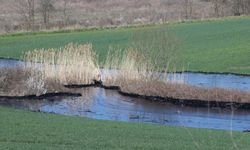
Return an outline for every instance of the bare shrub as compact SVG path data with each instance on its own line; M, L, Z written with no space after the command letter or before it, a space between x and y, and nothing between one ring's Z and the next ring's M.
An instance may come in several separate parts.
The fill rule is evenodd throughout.
M0 71L0 88L2 92L2 89L6 87L7 73L5 71L1 70Z
M73 92L53 80L46 79L41 71L32 69L33 68L25 68L21 66L18 67L14 68L0 69L0 95L9 96L17 96L34 95L39 96L47 93L68 92Z
M122 84L127 82L134 81L138 83L137 81L144 82L163 82L170 83L172 82L177 83L182 83L185 81L171 80L167 77L170 70L174 73L174 67L177 63L176 56L179 55L179 49L180 43L178 39L165 27L161 27L157 28L153 28L149 30L143 28L135 31L131 37L130 42L131 48L127 48L125 51L119 50L112 50L108 53L106 62L104 67L109 68L118 69L118 73L114 76L110 75L104 77L104 84L109 85L123 86Z
M0 87L1 94L10 95L20 96L24 95L29 92L27 91L30 89L25 88L25 86L26 82L30 75L30 74L31 73L26 70L22 70L24 69L17 67L19 68L7 69L0 69L0 78L2 79L0 82L1 82ZM34 94L33 92L32 94Z
M135 49L145 57L145 61L149 61L150 64L154 66L155 71L161 71L165 69L166 67L169 71L170 70L176 67L176 65L182 64L180 59L177 60L178 57L177 56L181 55L180 46L181 48L181 40L175 36L175 34L170 31L167 26L160 26L162 27L153 28L149 30L150 29L144 28L135 30L130 39L130 44L133 49ZM167 68L170 67L172 68Z

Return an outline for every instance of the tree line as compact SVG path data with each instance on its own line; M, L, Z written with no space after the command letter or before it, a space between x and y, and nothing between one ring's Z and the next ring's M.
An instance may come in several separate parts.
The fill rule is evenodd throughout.
M36 21L35 17L40 15L40 17L42 21L43 26L47 29L50 25L50 21L52 14L56 12L56 9L54 5L55 1L56 0L16 0L16 5L15 3L18 13L19 11L19 15L21 15L22 19L25 23L27 30L35 30L35 21ZM63 16L62 21L62 25L65 26L67 25L68 17L68 6L70 2L70 0L63 0L63 4L62 13Z
M228 0L209 0L213 3L214 7L214 11L216 16L218 17L223 14L220 13L224 8L229 6L230 5L231 5L233 13L233 14L237 16L245 14L250 14L250 0L230 0L232 1Z
M235 16L245 15L249 15L250 13L250 0L201 0L199 1L207 2L211 2L213 6L212 8L214 12L214 17L222 17L226 15L225 12L226 11L231 11L231 13ZM192 14L194 7L194 0L184 0L184 7L183 7L185 14L185 19L187 19L192 18Z
M61 0L60 8L56 8L55 4L56 0L15 0L16 9L21 17L25 27L28 30L36 30L36 25L43 26L39 28L46 28L46 29L50 28L52 20L56 18L52 18L54 13L62 13L59 15L63 17L60 18L60 27L65 27L69 25L70 15L70 9L72 9L70 6L73 0ZM237 16L242 15L250 15L250 0L181 0L180 4L182 8L183 16L182 14L183 19L195 19L192 17L197 7L194 6L198 2L207 2L212 5L211 10L209 10L213 12L213 17L220 17L227 16L228 14ZM89 0L85 1L88 2ZM60 11L57 10L60 9Z

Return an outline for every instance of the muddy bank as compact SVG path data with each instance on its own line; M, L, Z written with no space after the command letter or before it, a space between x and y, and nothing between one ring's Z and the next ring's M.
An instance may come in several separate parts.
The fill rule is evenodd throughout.
M250 77L250 74L244 73L240 73L226 72L219 72L205 71L190 71L186 70L184 71L180 71L182 72L178 71L175 73L181 73L179 74L186 73L191 73L198 74L213 75L232 75L246 77Z
M175 105L184 106L198 107L215 108L219 107L217 108L238 109L250 109L250 102L248 103L243 103L237 102L231 101L233 102L219 101L209 100L189 99L178 99L169 97L153 96L142 95L135 93L130 93L123 91L122 90L119 86L106 86L101 83L103 82L95 82L95 84L89 85L67 85L64 87L77 89L81 88L92 87L97 87L116 91L120 94L124 96L128 96L128 97L145 99L151 101L161 103L170 103Z
M36 96L38 95L33 95L17 96L0 96L0 100L5 100L3 99L10 100L20 100L27 99L25 100L34 99L44 99L48 98L63 97L79 97L83 95L80 93L69 93L60 92L58 93L47 93L42 95Z

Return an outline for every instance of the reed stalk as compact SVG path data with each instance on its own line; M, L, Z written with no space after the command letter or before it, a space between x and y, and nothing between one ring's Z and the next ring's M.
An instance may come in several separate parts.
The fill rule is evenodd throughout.
M98 65L96 62L96 56L92 49L92 45L90 44L81 45L73 44L69 44L64 47L57 49L52 48L47 50L43 49L40 49L29 52L24 55L24 60L27 62L25 67L34 70L40 70L42 73L45 79L55 80L59 83L64 84L92 84L94 80L99 80L100 74Z

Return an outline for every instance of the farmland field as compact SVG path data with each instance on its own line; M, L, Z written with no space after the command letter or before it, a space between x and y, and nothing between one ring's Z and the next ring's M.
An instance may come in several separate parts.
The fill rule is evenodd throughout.
M239 18L226 18L219 20L188 23L172 24L168 26L169 30L176 35L176 36L180 41L180 52L177 58L178 62L177 66L177 70L181 70L183 66L185 70L192 71L217 72L225 72L246 74L250 74L250 17L241 17ZM92 43L94 49L97 53L99 57L99 61L103 62L109 48L110 47L115 47L124 48L129 46L129 42L132 34L136 32L139 28L122 28L118 29L108 29L89 31L62 33L48 33L26 34L20 34L4 35L0 36L0 57L9 58L16 58L20 59L23 52L39 48L52 48L61 47L71 42L76 43ZM159 24L155 26L141 27L147 30L152 30L161 27Z

